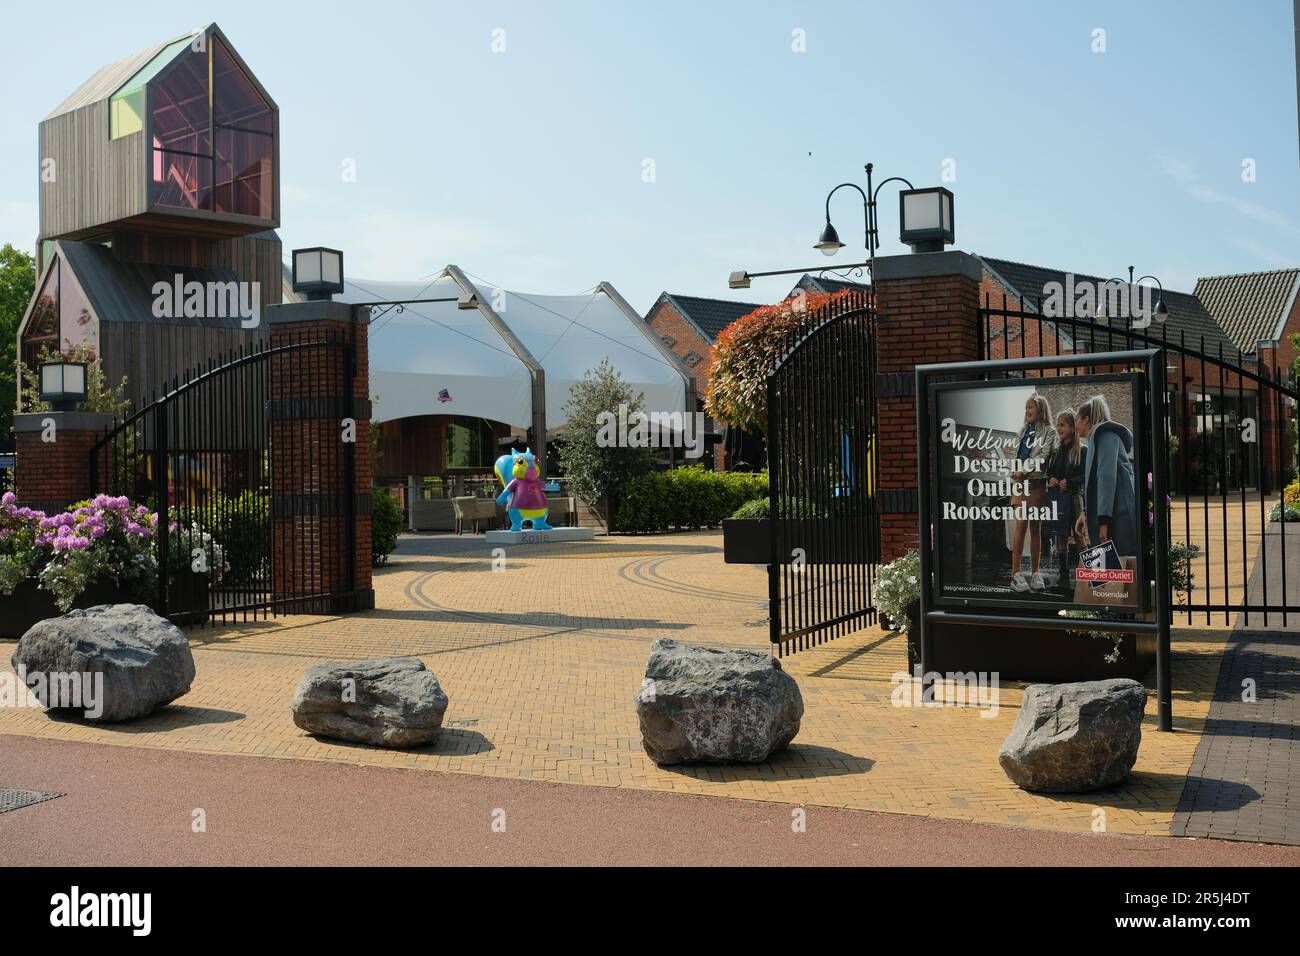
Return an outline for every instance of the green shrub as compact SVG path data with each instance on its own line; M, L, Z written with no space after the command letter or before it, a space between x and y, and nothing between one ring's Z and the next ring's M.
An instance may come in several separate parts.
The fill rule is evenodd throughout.
M732 519L741 520L758 520L770 518L771 505L770 498L764 497L749 501L740 506L731 516Z
M649 473L633 479L624 487L617 514L616 530L628 532L653 533L676 529L695 529L716 527L743 504L767 493L767 477L765 473L714 473L698 465Z
M1284 491L1283 500L1286 505L1300 506L1300 480L1296 480L1287 485Z
M1273 507L1269 514L1269 522L1300 522L1300 505L1282 504L1278 504Z
M269 574L268 563L271 549L271 523L268 496L259 491L250 489L233 496L216 494L210 506L214 519L211 529L224 548L226 559L231 568L226 583L236 585L247 584Z
M375 567L385 563L389 554L396 548L399 535L403 527L403 512L396 500L383 489L375 488L372 492L372 562Z

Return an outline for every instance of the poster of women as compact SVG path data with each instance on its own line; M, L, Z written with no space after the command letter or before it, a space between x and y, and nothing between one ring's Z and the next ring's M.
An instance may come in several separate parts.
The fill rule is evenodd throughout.
M1003 605L1049 609L1138 607L1144 575L1142 516L1147 510L1138 498L1139 447L1139 377L1130 373L935 385L935 479L932 494L937 601L948 606Z

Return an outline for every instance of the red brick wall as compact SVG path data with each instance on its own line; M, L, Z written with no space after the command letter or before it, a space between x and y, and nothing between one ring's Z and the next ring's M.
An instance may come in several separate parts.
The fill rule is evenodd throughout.
M916 365L940 362L973 361L978 358L977 321L980 302L978 281L959 275L876 280L877 328L877 374L911 373ZM917 487L917 447L915 395L877 398L878 429L880 440L877 463L880 490ZM889 561L918 546L918 515L912 513L881 515L882 561Z
M709 372L712 360L712 344L670 303L662 300L652 309L647 318L648 324L673 353L680 357L695 377L697 398L702 408L710 380ZM725 443L717 442L714 446L714 471L726 471L728 466Z
M653 330L669 347L672 352L679 356L696 377L698 394L702 399L709 385L709 369L712 345L674 306L667 302L660 302L650 313L647 320Z
M1039 320L1023 320L1002 316L991 316L988 320L988 328L990 332L988 358L992 360L1042 355L1056 355L1068 350L1067 344L1061 341L1059 349L1055 327ZM1015 292L1001 283L986 270L979 285L980 305L1013 312L1021 311L1021 302Z
M1284 372L1293 368L1300 352L1291 341L1291 334L1300 334L1300 296L1297 296L1296 302L1293 304L1285 324L1281 341L1276 353L1276 360L1279 366Z
M344 442L342 418L307 415L272 422L273 498L282 508L297 500L314 500L329 506L346 487L348 443ZM345 511L339 514L277 514L273 521L274 589L278 600L305 594L341 593L348 589L346 554L348 519ZM272 401L334 398L347 385L346 349L325 348L299 350L272 357L270 390ZM356 419L353 481L358 500L355 510L355 585L364 602L373 602L371 556L371 515L365 505L371 490L370 421L360 417ZM271 345L278 346L327 338L343 342L353 332L347 322L327 321L312 322L277 322L271 326ZM367 326L356 326L356 369L351 381L351 396L360 403L369 399ZM320 610L308 604L300 610Z
M18 466L15 483L15 492L19 501L49 510L55 504L59 507L94 496L97 491L90 486L89 451L101 435L99 431L78 431L58 429L52 442L42 442L42 432L19 432L15 438Z

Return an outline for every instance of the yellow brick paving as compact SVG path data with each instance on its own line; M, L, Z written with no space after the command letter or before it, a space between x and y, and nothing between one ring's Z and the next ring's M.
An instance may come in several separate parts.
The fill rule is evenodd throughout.
M723 565L719 533L604 539L592 543L511 552L505 571L493 572L491 551L478 539L418 538L404 541L405 554L376 575L377 611L342 618L294 617L190 632L198 674L191 691L178 704L131 724L98 726L49 718L40 710L0 708L0 732L107 744L409 768L879 811L1086 832L1102 823L1109 832L1167 834L1205 718L1227 632L1221 629L1179 629L1174 644L1175 733L1156 733L1152 700L1137 767L1122 788L1082 798L1033 796L1010 785L995 756L1022 699L1020 686L1002 687L999 712L987 717L974 707L894 707L892 676L906 667L903 639L869 627L784 660L801 687L807 708L801 732L788 751L761 766L660 769L641 750L632 696L640 683L650 642L658 637L767 650L766 580L761 568ZM301 671L318 660L417 655L436 673L451 700L440 742L431 747L402 752L317 740L294 727L288 705ZM12 641L0 651L7 670Z

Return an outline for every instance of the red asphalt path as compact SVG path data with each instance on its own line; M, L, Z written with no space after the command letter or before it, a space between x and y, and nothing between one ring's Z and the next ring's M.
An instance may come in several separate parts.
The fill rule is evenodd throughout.
M807 808L806 832L792 832L793 807L781 804L309 761L197 754L0 735L0 787L65 792L64 797L0 814L0 865L277 865L992 865L1131 866L1300 865L1300 847L1186 839L1061 832L840 809ZM193 810L205 810L207 832L192 832ZM496 810L504 810L505 832L492 830Z

